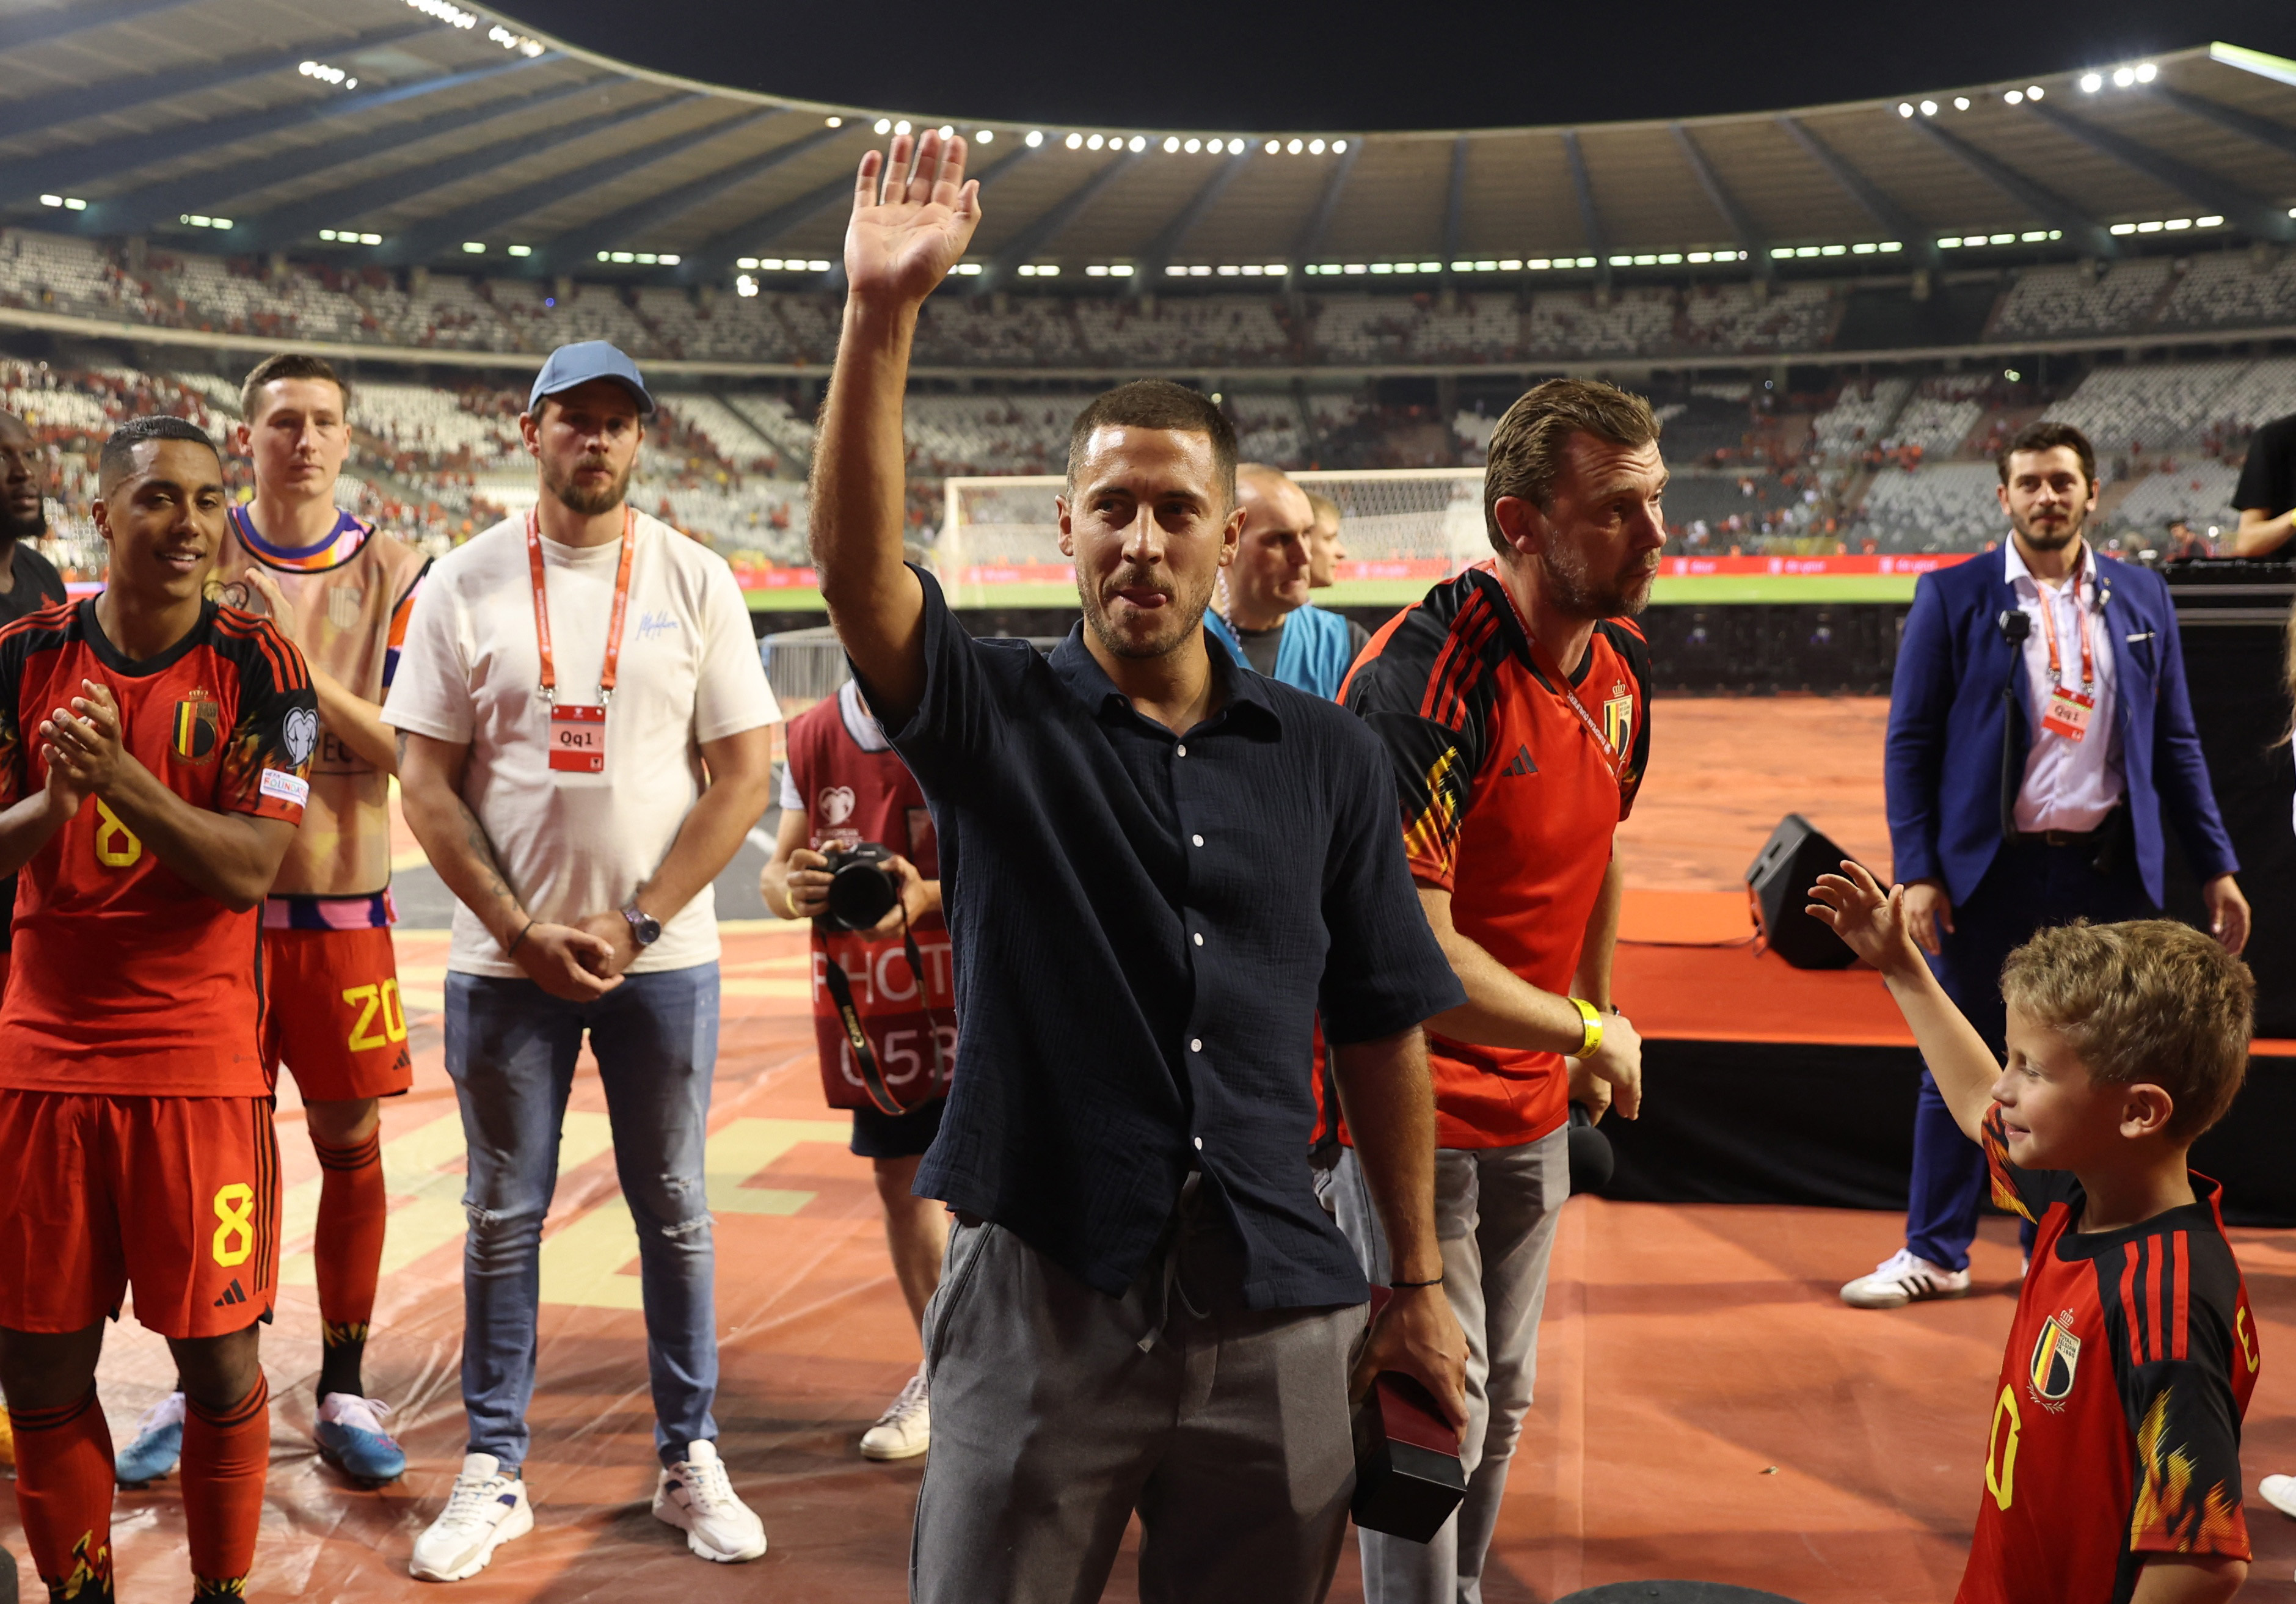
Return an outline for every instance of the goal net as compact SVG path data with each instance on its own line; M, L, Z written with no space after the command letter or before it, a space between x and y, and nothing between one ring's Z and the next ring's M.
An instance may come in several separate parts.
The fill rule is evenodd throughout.
M1302 487L1331 497L1341 508L1342 543L1349 556L1341 578L1427 578L1431 582L1488 554L1481 505L1483 471L1480 467L1372 471L1302 471L1289 476ZM1065 484L1059 475L949 477L945 482L944 520L934 554L943 584L975 605L1002 586L1069 583L1071 566L1060 552L1054 501Z

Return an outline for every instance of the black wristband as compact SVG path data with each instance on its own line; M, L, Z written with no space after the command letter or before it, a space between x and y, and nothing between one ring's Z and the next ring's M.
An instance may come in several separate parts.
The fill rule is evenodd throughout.
M537 921L530 917L519 933L504 949L505 958L512 955L532 929Z
M1389 1284L1390 1289L1435 1287L1443 1284L1445 1277L1439 1275L1432 1280L1420 1281L1391 1281Z

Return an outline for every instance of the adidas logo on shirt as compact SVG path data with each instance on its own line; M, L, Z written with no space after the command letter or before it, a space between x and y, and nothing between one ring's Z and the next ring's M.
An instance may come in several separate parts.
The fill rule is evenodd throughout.
M1517 753L1501 773L1505 775L1534 775L1539 771L1528 750L1527 745L1519 745Z

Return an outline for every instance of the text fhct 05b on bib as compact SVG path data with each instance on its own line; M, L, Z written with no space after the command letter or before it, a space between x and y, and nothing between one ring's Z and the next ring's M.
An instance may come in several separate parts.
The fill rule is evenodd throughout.
M626 506L622 544L597 705L562 706L556 702L556 679L546 596L545 567L537 513L529 512L527 537L537 635L542 694L550 710L548 766L554 771L596 774L603 772L608 708L616 681L635 545L635 519Z

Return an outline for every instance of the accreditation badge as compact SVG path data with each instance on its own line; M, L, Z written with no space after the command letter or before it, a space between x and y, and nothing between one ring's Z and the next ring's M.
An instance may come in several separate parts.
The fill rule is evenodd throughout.
M554 771L590 773L603 773L607 709L603 706L553 705L551 711L549 746L549 767Z
M2095 705L2094 696L2059 685L2053 688L2042 724L2044 729L2074 743L2083 741Z

